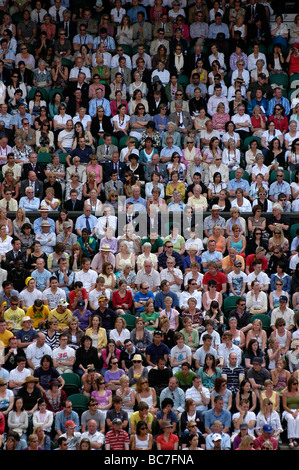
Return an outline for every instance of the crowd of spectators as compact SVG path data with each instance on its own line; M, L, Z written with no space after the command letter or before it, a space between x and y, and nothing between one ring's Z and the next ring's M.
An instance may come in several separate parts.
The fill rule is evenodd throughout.
M2 1L0 7L0 154L1 179L0 214L0 339L2 352L0 370L0 445L2 450L278 450L284 442L291 450L299 446L299 313L299 229L294 223L299 204L299 13L292 24L284 24L283 6L276 1L148 0L79 2L66 0Z

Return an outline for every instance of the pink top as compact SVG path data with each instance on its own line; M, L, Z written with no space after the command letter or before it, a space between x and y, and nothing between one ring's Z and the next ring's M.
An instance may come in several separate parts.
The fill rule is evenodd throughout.
M93 391L91 394L91 397L95 398L100 406L105 406L109 404L109 397L112 393L112 391L107 389L105 395L101 396L99 396L97 391Z
M91 171L94 171L96 174L96 180L97 182L101 182L102 180L102 167L100 165L96 165L96 167L92 167L91 165L88 165L87 169L87 173Z

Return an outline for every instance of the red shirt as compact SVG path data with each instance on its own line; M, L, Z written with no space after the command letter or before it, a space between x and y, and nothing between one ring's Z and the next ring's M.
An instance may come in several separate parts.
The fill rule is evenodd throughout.
M266 440L270 440L273 446L273 450L278 450L278 443L276 439L272 437L269 437L269 439L264 439L262 435L260 436L254 440L254 448L257 449L259 448L262 449L263 444L265 441Z
M250 272L253 272L254 270L253 266L253 262L256 258L256 254L251 254L246 257L246 266L249 266ZM268 262L266 257L263 257L261 260L262 266L262 270L264 271L268 269Z
M273 121L275 124L275 129L279 130L283 133L284 132L288 132L288 118L285 116L283 116L278 122L278 119L274 117L274 115L270 116L269 117L268 122Z
M75 290L73 290L69 292L69 298L70 308L71 310L71 306L73 303L76 295ZM88 298L87 292L85 288L82 288L82 298L83 300L87 300Z
M159 435L156 440L156 443L160 443L161 445L161 450L174 450L174 444L179 441L179 440L178 436L172 433L169 435L168 442L165 441L164 436L163 434Z
M212 279L216 281L217 283L217 287L216 289L219 293L222 289L222 285L227 283L227 279L225 274L219 271L218 271L216 275L214 276L212 276L209 272L205 273L203 279L202 283L206 285L208 285L208 282Z
M130 309L132 306L132 295L131 291L127 290L126 293L125 297L123 298L120 296L118 290L117 290L113 292L112 297L113 308L116 308L117 305L119 305L123 306L123 304L128 304Z
M113 430L106 432L105 440L105 444L109 444L110 446L110 450L125 450L125 444L129 444L130 441L129 436L127 432L123 430L121 430L116 434Z

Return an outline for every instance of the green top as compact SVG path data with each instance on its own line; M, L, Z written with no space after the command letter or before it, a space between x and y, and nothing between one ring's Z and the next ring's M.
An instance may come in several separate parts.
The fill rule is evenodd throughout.
M146 323L150 321L151 321L154 323L155 323L157 318L159 318L159 313L157 312L153 312L150 315L144 312L141 312L139 317L144 319ZM146 329L150 331L154 331L156 328L152 326L148 325L146 325Z
M191 334L192 342L188 341L189 336L190 336L184 329L180 330L180 333L182 333L184 337L184 343L192 349L197 349L199 346L199 335L197 330L193 328Z

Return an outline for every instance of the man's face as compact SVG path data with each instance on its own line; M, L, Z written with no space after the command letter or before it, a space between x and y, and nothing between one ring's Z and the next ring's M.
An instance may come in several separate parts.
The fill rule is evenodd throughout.
M44 265L45 263L43 259L38 259L36 262L37 269L41 269L40 270L44 268Z
M14 243L15 251L19 251L21 248L21 241L19 240L15 240L15 245Z
M51 288L56 289L58 285L58 281L55 279L56 280L52 279L50 284Z
M232 367L235 367L237 363L237 355L235 354L231 354L229 357L229 362Z
M153 337L153 340L156 345L159 345L161 343L162 339L161 335L157 334L156 333Z
M177 380L174 378L173 378L169 380L169 388L172 392L173 391L176 389L177 384Z

